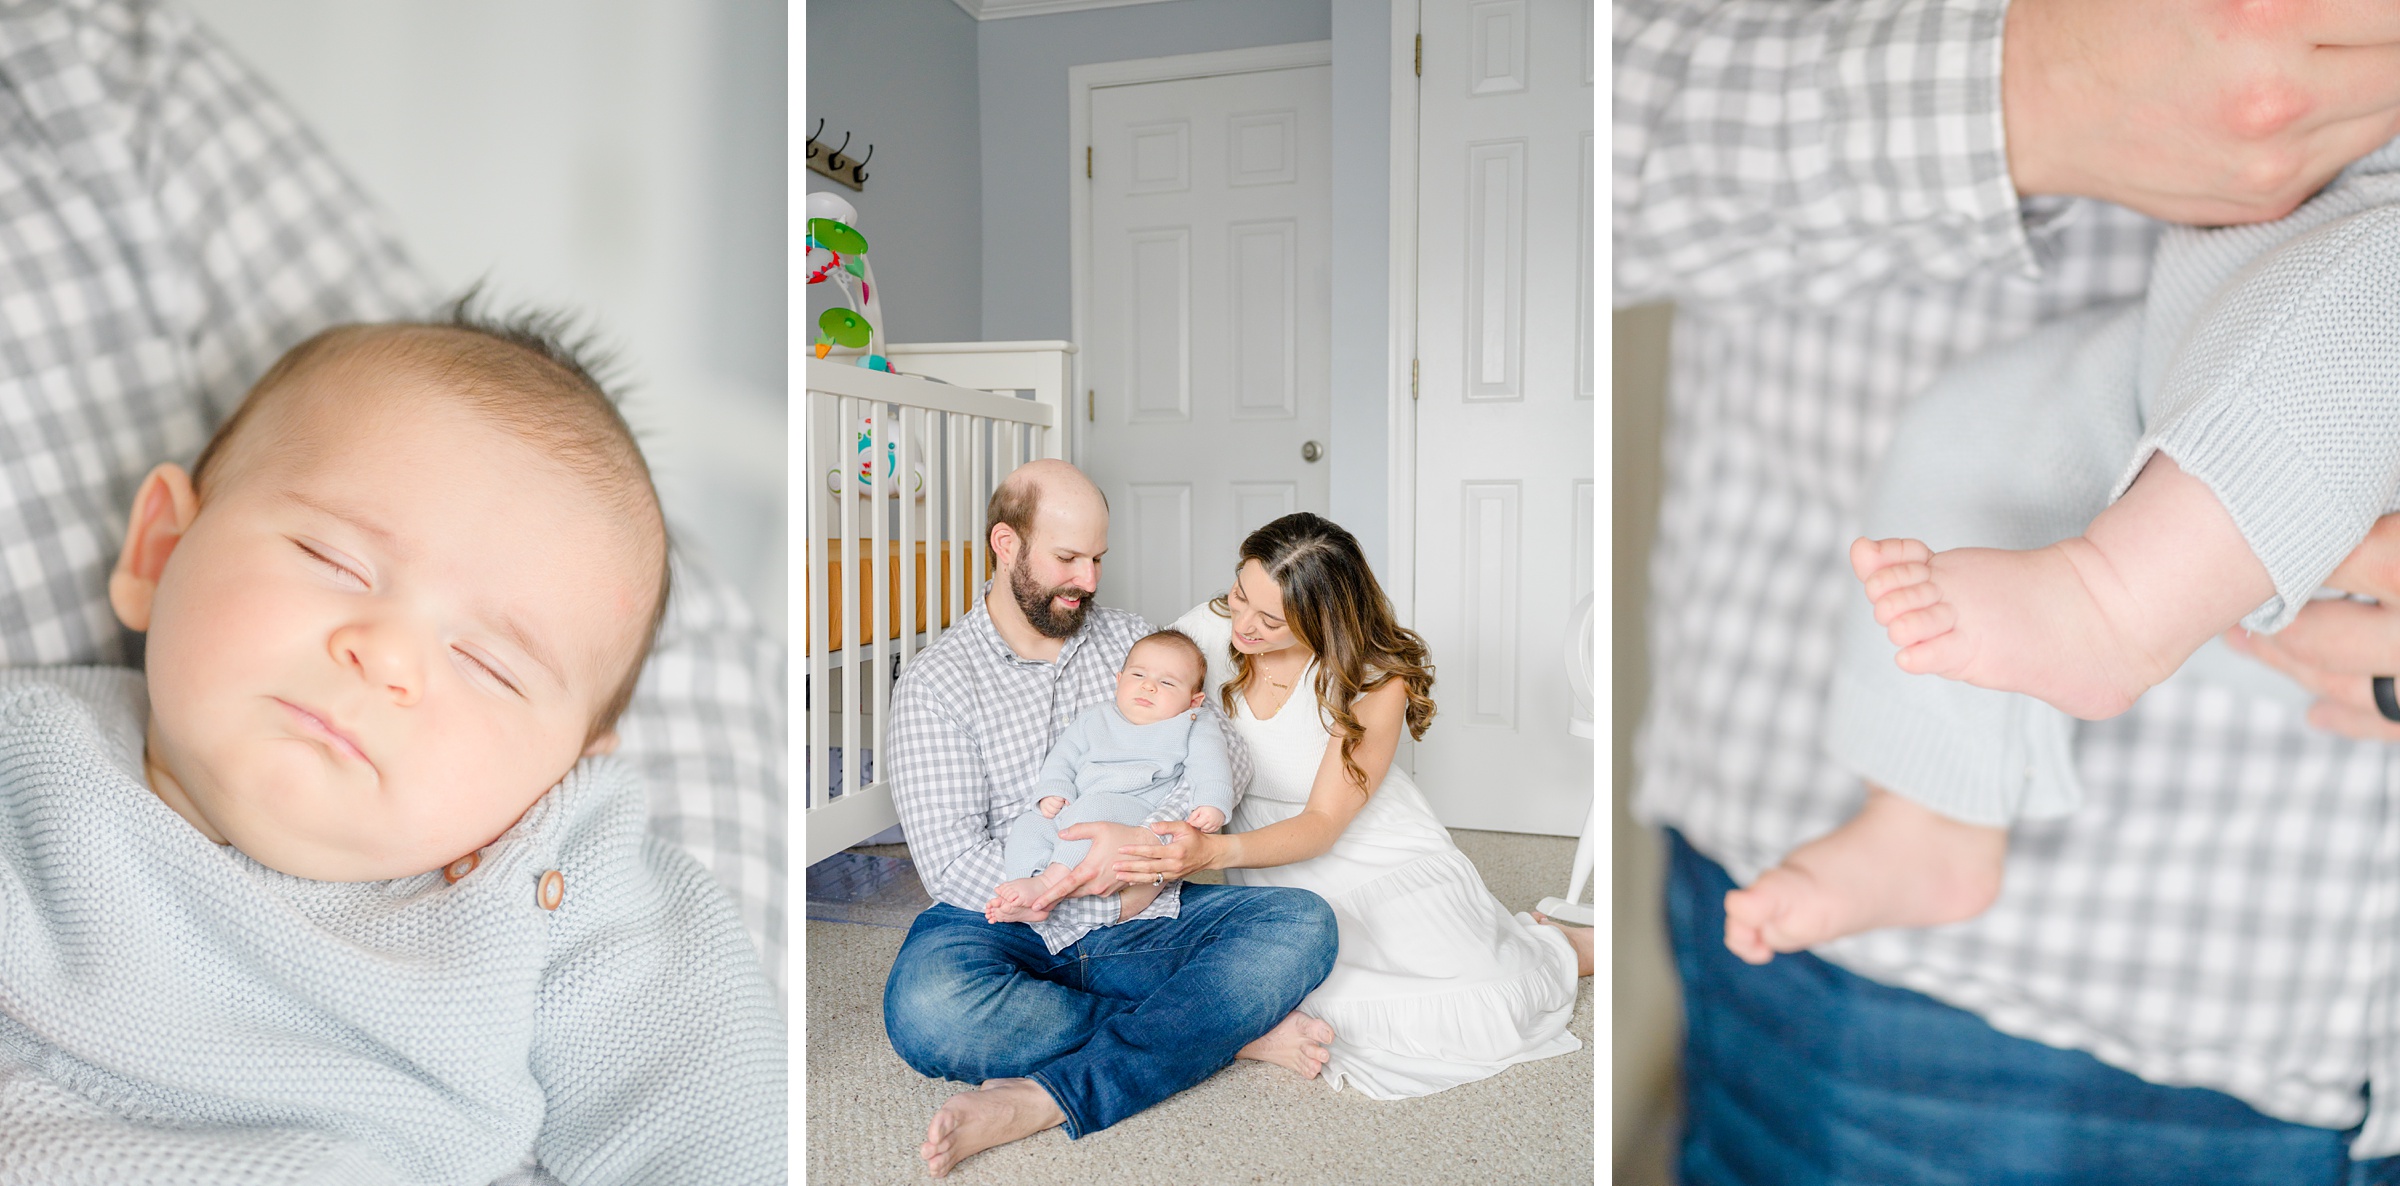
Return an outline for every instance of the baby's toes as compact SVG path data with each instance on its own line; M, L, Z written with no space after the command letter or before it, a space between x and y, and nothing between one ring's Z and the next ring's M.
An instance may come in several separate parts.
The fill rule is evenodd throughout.
M1881 568L1865 576L1862 582L1865 593L1872 601L1899 589L1921 585L1931 581L1933 575L1929 563L1912 561Z
M1905 614L1928 608L1942 600L1940 586L1928 581L1899 586L1873 599L1874 616L1878 624L1888 628L1897 618Z
M1855 541L1850 550L1850 559L1855 573L1862 582L1875 573L1894 565L1925 562L1931 558L1931 549L1918 540L1901 538L1876 540L1862 538Z
M1907 648L1952 633L1957 623L1956 607L1947 602L1938 601L1926 607L1901 614L1885 623L1889 638L1896 646Z
M1903 670L1913 674L1932 674L1954 676L1965 668L1972 655L1972 646L1958 632L1946 630L1916 642L1904 643L1896 656L1897 663Z

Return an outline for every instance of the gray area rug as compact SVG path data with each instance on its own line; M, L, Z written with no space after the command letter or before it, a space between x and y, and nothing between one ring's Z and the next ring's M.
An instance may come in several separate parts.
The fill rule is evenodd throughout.
M969 1158L944 1180L964 1184L1089 1186L1093 1183L1235 1183L1288 1186L1365 1182L1395 1186L1593 1182L1595 1165L1594 981L1584 980L1570 1030L1585 1043L1576 1053L1510 1068L1488 1079L1414 1100L1380 1101L1306 1081L1276 1067L1241 1061L1195 1088L1109 1129L1072 1142L1058 1129ZM855 1186L926 1181L916 1150L934 1110L963 1085L921 1077L894 1056L883 1034L880 1003L883 981L911 918L928 903L899 845L861 848L810 870L805 931L806 987L805 1144L809 1181ZM1572 839L1457 830L1452 833L1499 900L1517 911L1564 891L1574 846Z

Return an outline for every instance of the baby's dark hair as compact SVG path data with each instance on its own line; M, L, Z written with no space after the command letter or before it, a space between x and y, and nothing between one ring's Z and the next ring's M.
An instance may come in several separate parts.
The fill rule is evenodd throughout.
M633 663L593 721L586 743L610 731L627 705L665 617L671 586L670 542L648 466L608 384L615 361L570 314L533 308L488 312L478 285L441 307L427 320L343 325L327 328L291 348L262 375L200 453L192 468L193 487L205 503L212 475L219 475L243 455L248 430L295 380L336 362L407 369L536 448L546 457L585 481L629 522L655 521L659 534L656 596Z
M1171 627L1158 630L1137 640L1127 652L1127 662L1130 662L1133 650L1146 643L1161 642L1178 649L1189 655L1193 661L1200 680L1205 682L1208 669L1205 653L1200 645L1186 633Z

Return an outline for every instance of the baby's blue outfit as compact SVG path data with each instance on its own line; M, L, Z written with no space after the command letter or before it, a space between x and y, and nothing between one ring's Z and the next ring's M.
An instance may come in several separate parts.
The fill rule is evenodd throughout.
M244 1183L438 1183L479 1186L501 1179L579 1183L780 1183L786 1174L784 1025L730 901L688 855L647 834L641 788L629 765L588 759L538 802L453 886L438 872L372 883L317 882L278 873L206 838L151 793L144 774L145 684L133 671L87 668L0 672L0 1182ZM555 911L537 904L537 885L553 869L565 886Z
M1089 850L1089 840L1059 840L1058 831L1078 823L1099 821L1138 825L1148 821L1182 783L1189 781L1191 810L1212 806L1229 818L1232 805L1231 767L1217 715L1203 706L1146 726L1128 721L1110 701L1088 707L1056 740L1033 789L1036 802L1014 821L1003 850L1003 874L1006 879L1036 875L1053 862L1075 866ZM1038 810L1038 799L1056 794L1069 802L1056 818L1045 818Z
M2400 495L2400 140L2360 161L2282 221L2216 229L2171 228L2162 235L2146 297L2077 314L1951 370L1907 411L1867 499L1861 528L1870 537L1915 536L1937 550L1974 546L2032 550L2081 533L2159 451L2212 489L2272 578L2276 594L2242 621L2255 632L2282 629ZM1828 749L1860 776L1952 817L1986 826L2068 813L2082 802L2070 752L2074 719L2031 697L1898 670L1890 640L1860 593L1844 621L1828 716ZM2207 680L2306 706L2297 685L2211 640L2174 678Z

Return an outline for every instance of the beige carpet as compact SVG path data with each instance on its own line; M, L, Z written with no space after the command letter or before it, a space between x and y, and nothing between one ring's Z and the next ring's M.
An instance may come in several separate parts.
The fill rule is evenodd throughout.
M1231 1183L1289 1186L1362 1182L1396 1186L1594 1181L1594 981L1584 980L1570 1030L1586 1045L1573 1054L1513 1067L1489 1079L1411 1101L1376 1101L1260 1064L1239 1062L1199 1086L1106 1130L1072 1142L1058 1129L970 1158L944 1180L968 1186ZM858 1186L925 1181L916 1150L932 1112L961 1085L921 1077L894 1056L883 1034L880 1005L884 979L909 919L927 900L904 866L882 866L888 885L861 878L811 897L805 927L806 990L805 1147L810 1182ZM1502 902L1520 911L1564 889L1575 843L1571 839L1454 830L1458 842ZM899 857L905 850L890 845L860 851Z

